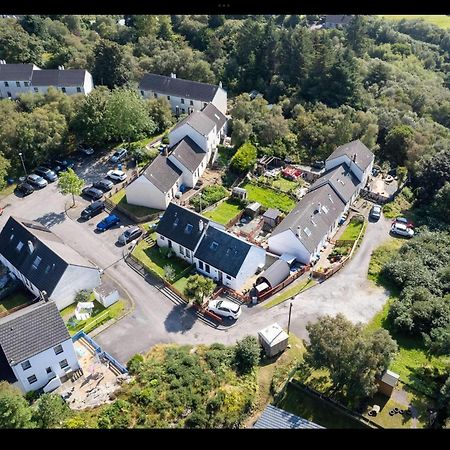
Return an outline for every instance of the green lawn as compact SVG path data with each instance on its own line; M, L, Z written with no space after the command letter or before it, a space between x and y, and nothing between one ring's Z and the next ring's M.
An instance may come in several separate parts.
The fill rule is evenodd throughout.
M61 311L61 315L66 318L66 324L70 334L74 336L78 331L83 330L88 333L111 319L121 316L125 307L125 303L122 299L107 308L106 308L95 300L93 300L94 306L93 313L89 319L81 321L76 320L74 314L76 306L76 302Z
M358 221L352 218L348 224L346 228L343 233L338 240L350 240L355 241L359 235L360 232L364 224L364 222L362 221Z
M187 281L190 275L188 273L187 275L180 278L172 284L180 293L184 294L184 290L187 284Z
M18 290L0 301L0 313L11 309L15 307L23 304L28 302L32 300L31 296L28 293L21 290Z
M188 263L174 256L167 258L163 257L159 252L159 248L156 244L150 247L150 245L145 240L141 240L135 248L132 253L143 265L148 271L155 273L162 278L165 278L164 267L167 265L171 266L175 271L175 277L188 267L190 267Z
M423 19L425 22L433 24L445 29L450 28L450 16L442 15L385 15L378 17L382 17L387 20L398 21L404 19L408 20Z
M209 218L214 221L224 225L228 223L232 219L243 209L240 203L236 202L232 200L223 201L219 206L214 209L203 214L205 217Z
M126 193L125 189L121 189L115 194L111 196L109 200L111 200L114 204L122 207L128 211L132 214L138 217L141 217L160 212L159 210L154 209L141 206L137 206L128 204L126 197Z
M293 286L274 298L268 302L263 304L264 308L270 308L279 304L303 291L308 288L313 286L318 283L313 279L309 279L304 281Z
M295 201L285 194L283 194L269 188L257 186L249 182L245 183L246 184L239 186L247 190L248 196L248 200L254 202L258 202L262 205L268 208L276 208L285 213L289 213L294 207L296 203Z
M390 237L385 243L378 247L373 251L369 265L368 274L368 279L378 284L382 284L386 282L381 279L380 274L382 268L384 264L388 262L398 251L401 246L405 243L405 241Z
M280 178L273 181L272 185L277 188L283 191L284 192L291 192L298 188L301 184L299 182L293 181L284 178Z

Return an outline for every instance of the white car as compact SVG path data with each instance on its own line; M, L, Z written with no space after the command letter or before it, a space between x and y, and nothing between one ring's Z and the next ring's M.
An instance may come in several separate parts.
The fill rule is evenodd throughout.
M414 230L413 230L402 223L396 222L391 227L391 233L409 238L411 238L414 234Z
M211 300L208 305L208 310L218 315L226 317L230 319L238 319L241 314L241 306L238 304L228 300Z
M127 150L124 148L120 148L114 153L110 160L112 163L116 163L123 159L127 154Z
M123 181L127 178L127 174L124 172L120 170L111 170L107 172L107 177L114 181L118 182L122 182Z

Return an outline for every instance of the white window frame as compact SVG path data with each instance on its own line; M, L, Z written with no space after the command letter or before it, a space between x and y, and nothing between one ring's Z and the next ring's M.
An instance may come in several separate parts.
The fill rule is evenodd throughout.
M55 355L56 355L60 354L64 352L63 346L60 344L56 346L53 349L55 353ZM57 351L57 349L61 349L61 351Z
M31 364L29 360L27 360L22 363L21 364L22 370L25 371L31 368ZM27 367L24 367L25 366Z

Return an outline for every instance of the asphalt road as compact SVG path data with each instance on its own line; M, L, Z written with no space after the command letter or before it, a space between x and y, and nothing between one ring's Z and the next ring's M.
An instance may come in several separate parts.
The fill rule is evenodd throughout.
M289 301L268 310L260 306L243 306L243 313L234 326L219 330L206 324L195 316L189 307L176 305L154 286L146 281L129 267L122 259L124 248L116 245L117 237L122 231L119 226L100 235L94 231L96 223L104 217L106 212L86 222L78 221L79 213L89 202L78 198L76 208L65 212L65 206L71 198L60 195L54 183L26 198L18 198L13 194L1 201L2 206L8 205L0 219L1 228L10 215L39 221L47 226L81 254L102 269L120 285L133 300L135 308L129 315L97 335L96 341L121 362L125 362L136 353L145 352L157 343L206 344L216 342L231 344L249 334L256 336L257 331L274 322L286 328L288 319ZM369 282L366 275L371 253L382 241L388 238L390 221L382 219L377 223L369 223L363 242L351 262L339 272L324 282L297 296L293 301L291 329L298 337L307 338L306 324L324 314L336 314L340 312L354 322L367 322L381 309L388 296L387 292ZM110 168L101 163L95 165L87 161L75 170L91 182L93 176L88 167L95 167L96 176L102 175ZM124 217L122 223L126 225L127 221Z

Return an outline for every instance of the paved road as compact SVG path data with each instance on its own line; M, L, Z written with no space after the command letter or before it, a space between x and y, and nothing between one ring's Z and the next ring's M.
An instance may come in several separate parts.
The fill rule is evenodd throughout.
M0 228L10 215L36 220L48 226L66 242L115 279L134 301L136 309L126 317L96 336L96 341L120 361L125 362L135 353L144 352L157 343L206 344L217 342L231 344L248 334L256 335L257 331L276 321L287 327L289 301L267 310L261 306L245 306L241 317L234 326L226 330L217 330L198 319L188 308L174 304L154 286L148 283L122 260L124 248L114 245L121 230L116 228L99 235L94 232L95 224L105 215L100 215L87 222L79 222L77 218L81 209L89 202L79 199L77 209L65 213L65 205L69 199L57 192L56 184L52 184L26 198L17 198L14 194L2 200L2 205L9 204L0 218ZM293 303L291 330L300 337L307 338L306 324L324 314L344 313L351 321L368 321L383 305L387 298L387 292L368 283L366 276L371 251L388 237L389 222L382 219L377 223L369 223L363 243L353 259L345 268L323 283L297 296ZM77 170L84 175L86 169L85 165Z

